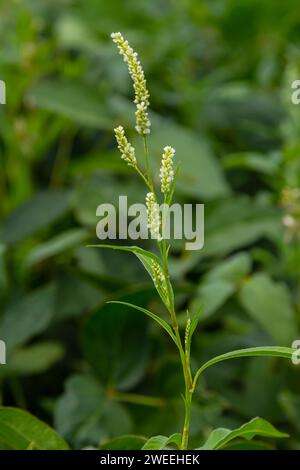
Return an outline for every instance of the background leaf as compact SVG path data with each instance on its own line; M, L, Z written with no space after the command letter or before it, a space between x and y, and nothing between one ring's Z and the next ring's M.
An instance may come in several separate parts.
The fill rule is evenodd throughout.
M26 450L30 445L39 450L67 450L69 445L53 430L47 425L31 415L27 412L19 409L7 407L0 407L0 440L5 442L11 449L20 450Z

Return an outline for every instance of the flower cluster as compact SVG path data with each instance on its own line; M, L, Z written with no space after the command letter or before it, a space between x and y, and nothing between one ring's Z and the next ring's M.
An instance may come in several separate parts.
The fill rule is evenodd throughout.
M156 201L154 194L155 193L149 192L146 196L146 202L148 218L148 227L150 231L152 238L161 241L160 231L161 219L160 215L159 206Z
M162 290L163 294L166 295L167 293L166 286L165 288L166 279L164 274L161 268L158 263L153 260L151 261L152 273L155 286L158 290Z
M135 150L133 146L129 143L125 135L125 134L124 130L122 126L118 126L118 127L114 129L116 138L118 145L118 149L119 149L121 153L121 157L129 166L136 167L137 163L135 155Z
M191 320L189 317L187 320L185 332L185 345L187 345L191 326Z
M175 149L169 146L164 147L164 153L163 153L160 171L161 189L162 193L167 193L170 191L170 187L173 180L174 179L173 160L175 153Z
M110 34L112 38L117 45L119 51L128 67L129 73L132 79L135 93L135 103L137 108L135 113L136 117L136 129L139 134L144 135L149 134L151 124L149 119L147 110L149 105L149 93L146 86L146 81L143 69L138 59L138 55L130 46L127 40L125 40L120 32Z

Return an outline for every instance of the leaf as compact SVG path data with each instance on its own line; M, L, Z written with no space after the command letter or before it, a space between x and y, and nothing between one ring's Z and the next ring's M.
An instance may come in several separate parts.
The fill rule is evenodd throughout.
M0 335L6 343L8 350L22 344L37 334L45 330L50 323L54 315L55 309L54 310L56 289L54 284L50 284L46 286L32 291L30 293L16 301L7 307L3 316L0 322Z
M243 357L280 357L288 359L291 359L294 352L294 349L286 347L266 346L264 347L256 347L237 350L233 351L217 356L212 359L208 361L199 368L195 376L194 381L194 386L195 386L199 377L204 370L213 365L226 360Z
M52 429L46 424L30 414L26 411L20 409L9 407L0 407L0 441L2 441L12 449L17 450L25 450L33 447L39 450L67 450L69 445Z
M71 318L78 317L97 308L103 301L104 295L94 283L82 276L77 276L71 272L68 274L64 274L58 277L56 282L57 284L57 291L55 309L55 321Z
M288 434L283 433L279 431L268 422L261 418L256 417L247 423L236 429L232 430L224 428L220 428L216 429L212 432L207 440L203 446L196 450L218 450L222 448L231 441L236 438L240 437L244 439L249 440L256 436L261 436L271 438L280 438L289 437Z
M144 445L141 450L161 450L165 448L171 444L175 444L178 449L180 448L181 440L181 434L177 433L175 433L168 437L161 435L151 437Z
M130 307L131 307L142 312L151 318L159 324L171 337L177 346L177 341L176 337L173 332L171 327L166 321L150 311L146 309L133 304L127 302L117 301L110 301L106 303L111 303L124 305Z
M111 129L114 123L110 117L104 96L94 89L81 82L73 80L52 79L42 81L29 91L27 98L31 105L66 117L82 125L99 129Z
M57 361L61 360L64 354L64 349L60 343L52 341L44 341L39 343L16 350L8 361L7 366L4 370L5 374L16 374L20 376L38 374L45 371L54 365Z
M205 275L204 281L197 290L195 299L193 300L190 307L192 311L199 308L199 306L203 305L203 312L200 319L204 320L207 319L222 307L227 300L233 295L246 275L250 272L251 266L251 259L248 253L239 253L220 263L219 263Z
M152 266L152 262L153 262L159 265L162 270L161 263L159 259L155 254L151 252L135 246L128 246L110 245L106 245L100 244L98 245L88 245L89 248L104 248L125 251L134 253L138 258L141 262L151 277L156 288L163 302L167 308L174 302L172 285L171 285L170 281L166 279L165 282L168 286L171 293L171 298L165 293L165 289L168 293L168 288L164 289L159 285L156 282L153 272Z
M235 291L235 287L233 283L226 280L217 279L219 280L216 280L204 282L197 291L197 297L192 301L191 306L191 310L198 310L202 304L203 306L203 311L202 320L205 320L215 313L230 297Z
M101 446L101 450L141 450L146 441L146 438L141 436L131 435L124 435L126 436L121 436L113 439L109 441L102 445Z
M251 317L255 319L274 340L281 345L291 344L294 339L298 336L298 331L296 325L295 318L290 296L287 287L282 283L274 282L266 273L260 273L255 275L249 280L243 284L240 294L240 301Z
M39 245L32 250L29 254L25 260L25 264L28 268L49 258L65 252L70 249L85 241L89 236L89 232L84 229L79 229L71 229L62 233L51 239Z
M280 212L266 202L244 196L240 196L234 198L226 199L219 202L212 206L211 211L207 213L205 223L206 241L200 256L222 256L234 250L251 244L257 240L263 237L273 240L278 238L282 233L282 228Z
M235 440L224 447L222 447L222 450L252 450L256 451L267 450L274 450L274 447L268 443L257 441L256 440L250 441L239 440Z
M300 399L299 395L290 391L286 390L280 394L279 398L279 402L283 410L285 415L288 419L295 427L300 432Z
M68 378L65 384L65 389L64 393L57 402L54 415L55 426L59 433L62 435L76 447L82 447L88 445L98 445L100 441L106 440L117 436L122 433L127 434L131 432L132 423L130 418L124 407L119 403L108 400L105 391L99 383L92 377L81 374L77 374Z
M56 221L66 213L69 207L70 195L69 191L45 191L36 194L29 200L22 204L10 214L3 224L0 235L0 239L6 243L10 244L14 244L23 240L33 235L40 229Z
M226 195L230 191L221 167L219 164L208 143L199 133L194 133L188 129L161 119L153 128L151 135L151 140L150 144L153 148L156 155L161 155L161 146L163 142L168 143L169 141L176 150L177 159L181 161L180 173L177 180L176 189L184 194L199 198L204 197L210 199Z
M148 346L147 323L146 318L138 312L132 310L132 307L123 305L122 309L119 305L106 303L97 310L86 322L83 331L83 348L85 356L102 383L111 387L124 390L129 389L136 385L144 375L148 356ZM131 303L136 303L143 304L154 295L146 291L136 292L136 293L124 296L119 300Z
M251 268L251 258L248 252L242 252L232 256L224 261L219 263L205 275L205 280L210 281L223 280L234 283L238 283L250 272Z
M192 316L190 324L190 326L186 340L186 349L189 353L190 350L192 337L195 331L200 320L201 315L203 311L203 306L201 305L195 312Z
M242 153L236 153L226 156L223 162L226 169L239 168L243 168L261 173L261 174L272 175L276 174L281 163L280 154L276 152L272 153L272 152L267 155L253 152L246 152Z

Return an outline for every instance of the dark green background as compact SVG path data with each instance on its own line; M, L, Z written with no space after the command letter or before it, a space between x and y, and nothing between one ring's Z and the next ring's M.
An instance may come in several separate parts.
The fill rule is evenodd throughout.
M76 448L102 443L121 434L168 435L181 429L183 408L180 366L176 352L166 336L139 313L103 303L109 299L125 299L166 314L137 260L131 254L87 249L85 244L95 242L96 208L102 202L116 202L119 194L128 194L130 201L143 202L146 190L118 156L112 129L121 123L135 143L132 89L127 70L110 39L111 31L121 31L139 53L148 80L153 128L149 143L153 161L159 158L163 147L168 144L176 148L176 159L181 161L181 174L178 183L177 202L205 202L205 248L198 252L184 252L180 243L174 247L172 261L178 311L183 323L187 306L191 311L204 300L204 312L191 355L194 368L208 358L235 348L272 344L288 346L299 337L300 297L299 293L300 263L299 237L284 233L282 221L285 211L280 202L283 189L300 187L300 107L291 104L291 82L300 78L300 8L297 0L150 0L68 0L0 0L0 76L7 84L7 105L0 108L0 306L0 337L8 343L7 365L0 368L1 404L22 407L50 423ZM195 397L192 414L191 445L199 446L213 427L235 427L258 414L292 436L270 446L300 449L300 370L280 359L244 359L222 364L206 372ZM153 403L137 404L135 394L156 397ZM137 156L141 155L141 143L137 141Z

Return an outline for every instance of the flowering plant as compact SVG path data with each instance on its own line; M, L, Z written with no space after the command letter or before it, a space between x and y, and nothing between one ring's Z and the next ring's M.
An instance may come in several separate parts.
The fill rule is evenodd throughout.
M136 124L135 129L144 141L145 164L146 170L144 171L137 159L135 149L127 139L123 127L119 126L115 129L115 135L122 159L137 172L147 186L146 202L148 218L148 227L152 238L157 243L157 253L151 252L135 246L89 245L93 247L109 248L132 252L137 256L151 277L157 291L170 316L170 322L166 321L155 313L139 306L126 302L116 301L112 302L131 307L145 314L160 325L170 337L176 346L180 358L185 386L184 397L185 416L182 431L169 437L163 436L153 436L145 444L143 449L161 449L171 445L176 446L182 450L188 449L190 428L192 399L197 390L198 382L203 372L209 367L217 363L230 359L244 357L271 356L276 357L291 358L294 351L289 347L266 346L249 348L232 351L213 358L194 371L191 365L190 356L192 339L201 317L201 309L188 314L183 335L180 330L176 313L174 292L171 280L168 260L170 247L164 237L165 212L160 213L157 190L154 186L149 161L148 141L151 125L148 113L149 101L149 94L144 73L137 54L119 32L111 35L114 42L128 67L129 73L132 79L135 96L134 102L136 106ZM233 439L240 437L249 440L255 436L278 437L285 437L286 435L278 431L268 422L260 418L254 419L235 430L219 428L213 431L206 441L199 449L222 449ZM174 167L175 150L169 145L163 148L160 172L160 190L163 196L164 207L170 204L173 196L178 169Z

